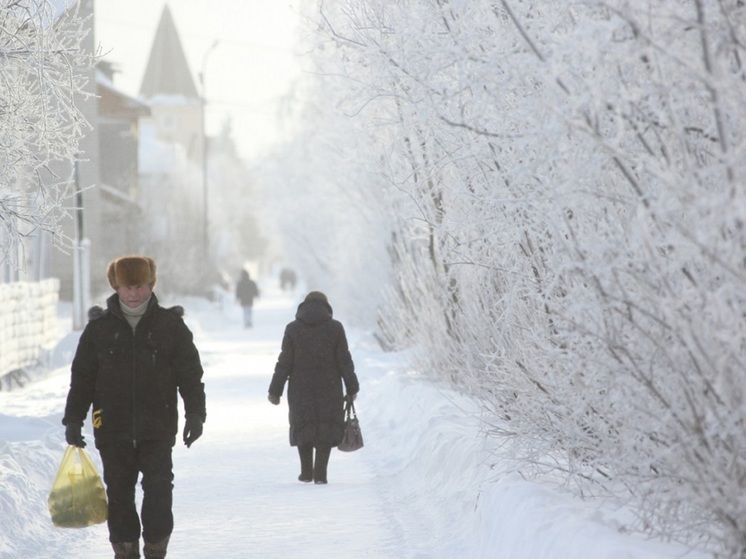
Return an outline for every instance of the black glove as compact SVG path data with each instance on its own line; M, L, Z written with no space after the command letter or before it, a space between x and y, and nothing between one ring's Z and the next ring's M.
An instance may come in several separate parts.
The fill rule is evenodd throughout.
M86 445L82 432L83 422L73 422L66 425L65 435L66 441L69 445L75 446L83 449Z
M279 405L280 403L280 397L275 395L269 394L268 397L268 401L274 405Z
M186 415L186 419L183 434L184 443L188 448L199 438L200 438L203 432L203 420L201 416L194 414Z
M357 393L353 393L355 394L348 394L347 397L348 401L353 402L355 401L357 397Z

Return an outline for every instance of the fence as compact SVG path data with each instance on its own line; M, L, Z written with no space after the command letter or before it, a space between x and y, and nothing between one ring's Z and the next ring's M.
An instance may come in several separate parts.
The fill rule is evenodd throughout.
M25 374L24 370L40 363L59 340L57 317L57 305L59 297L59 279L51 278L37 282L19 282L0 284L0 390L4 384L9 387L15 382L22 385Z

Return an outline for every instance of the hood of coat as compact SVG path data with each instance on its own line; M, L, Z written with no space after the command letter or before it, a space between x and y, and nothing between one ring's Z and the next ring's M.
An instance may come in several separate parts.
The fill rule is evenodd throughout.
M299 305L296 314L296 319L308 324L316 324L328 321L333 318L333 311L331 306L326 302L319 300L311 300L303 302Z

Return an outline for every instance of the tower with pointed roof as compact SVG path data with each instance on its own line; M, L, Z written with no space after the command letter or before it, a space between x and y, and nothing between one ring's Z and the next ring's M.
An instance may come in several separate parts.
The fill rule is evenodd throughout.
M162 142L182 146L188 159L198 162L202 160L202 101L198 92L183 49L179 35L167 3L164 7L151 49L140 90L140 97L151 106L152 114L152 121L157 139Z

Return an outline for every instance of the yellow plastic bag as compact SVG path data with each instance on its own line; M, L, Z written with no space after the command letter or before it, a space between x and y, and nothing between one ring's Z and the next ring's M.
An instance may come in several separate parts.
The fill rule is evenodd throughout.
M48 505L52 521L56 527L67 528L81 528L105 522L107 518L107 502L104 487L100 477L94 465L87 454L83 449L70 445L65 452L48 498Z

